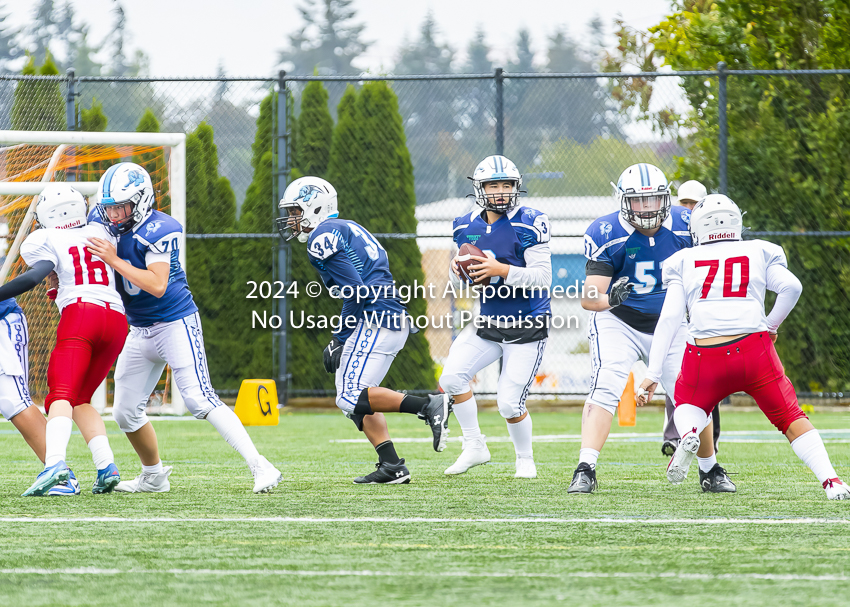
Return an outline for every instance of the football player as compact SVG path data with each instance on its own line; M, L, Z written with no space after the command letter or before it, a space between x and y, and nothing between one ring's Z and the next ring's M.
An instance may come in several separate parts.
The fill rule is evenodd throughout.
M127 311L131 331L116 364L113 416L141 459L142 473L133 480L120 483L115 489L120 492L164 492L170 489L169 476L173 467L162 467L156 434L146 415L145 406L167 363L171 367L175 383L188 409L196 418L208 420L228 443L245 459L253 476L255 493L270 492L281 480L281 473L259 453L236 414L218 398L211 385L204 347L201 321L179 261L179 248L182 244L182 226L173 217L154 209L154 190L149 174L140 165L124 162L111 166L100 179L96 215L118 238L117 248L109 239L91 238L88 248L122 276L117 287Z
M662 454L669 457L673 455L680 439L673 420L675 408L671 397L668 393L665 397L665 422L662 449ZM681 184L678 190L678 201L679 205L689 210L693 210L698 201L707 196L707 189L701 182L690 180ZM719 405L712 410L713 438L715 452L717 452L720 430L720 410ZM683 220L687 216L683 214Z
M434 451L442 451L446 444L451 401L447 395L413 396L378 387L413 329L404 306L396 295L386 251L370 232L355 222L338 218L336 189L322 178L307 176L293 181L286 189L279 205L284 216L276 221L282 237L306 243L309 259L329 290L338 290L343 300L340 326L323 352L323 362L326 372L335 374L336 404L368 438L376 451L379 459L374 472L354 479L355 484L405 484L410 482L410 473L391 441L383 412L397 412L415 414L426 421L432 430Z
M667 477L672 484L680 484L686 477L691 463L700 446L700 434L717 402L737 391L747 392L778 430L786 435L795 453L815 474L830 500L850 500L850 488L838 478L819 434L799 407L794 389L774 349L778 328L794 307L802 291L802 283L788 270L785 253L780 246L760 240L742 241L742 213L736 204L724 195L714 194L702 199L692 212L690 230L696 247L678 252L664 262L663 281L667 293L650 352L648 374L641 386L638 397L639 404L645 404L654 392L670 349L683 320L687 318L689 337L675 391L676 408L674 418L681 440L668 466ZM770 314L765 315L764 301L766 289L778 294ZM715 481L715 475L700 468L700 482L704 489Z
M482 210L477 209L454 220L453 239L458 246L469 243L481 249L486 257L471 256L478 263L468 267L475 284L488 279L495 292L480 304L480 318L464 328L452 344L440 380L443 390L454 397L454 411L463 433L463 450L455 463L446 470L446 474L459 474L490 460L490 453L478 424L477 404L469 383L480 370L501 358L502 364L497 390L497 404L515 448L516 478L535 478L537 474L532 445L532 420L524 403L541 362L547 341L550 312L549 290L552 276L549 219L543 212L519 204L522 177L514 163L505 157L497 155L485 158L476 168L472 178L475 200ZM449 277L456 289L463 284L456 255L451 262Z
M665 295L661 280L662 263L676 252L692 244L687 221L690 211L682 207L672 207L668 183L662 171L653 165L641 163L626 168L613 188L620 210L599 218L591 224L585 235L586 278L581 303L583 308L590 311L588 335L592 358L590 391L585 403L582 419L582 437L579 461L567 493L591 493L597 488L596 465L601 450L608 436L618 402L632 365L639 359L646 360ZM686 327L682 324L664 361L662 383L667 393L672 393L685 345ZM705 440L700 455L702 465L710 466L716 463L711 440ZM718 490L730 487L718 484ZM705 430L711 436L711 426Z
M55 270L58 280L58 293L55 300L61 314L56 333L56 342L48 364L48 394L45 402L48 418L44 430L44 469L23 496L43 496L60 484L59 494L78 492L65 460L73 419L90 448L97 472L92 491L96 494L111 492L120 480L102 418L90 404L93 393L105 378L122 348L127 334L127 325L121 300L114 288L115 280L111 269L101 260L86 250L87 239L92 237L111 238L102 225L87 224L87 206L84 197L68 184L57 183L46 186L36 204L36 217L41 228L31 233L21 245L21 256L31 269L0 288L0 299L19 294L34 287ZM21 321L15 330L19 347L26 348L26 321ZM16 362L25 369L26 361L16 357ZM18 387L25 386L23 378Z

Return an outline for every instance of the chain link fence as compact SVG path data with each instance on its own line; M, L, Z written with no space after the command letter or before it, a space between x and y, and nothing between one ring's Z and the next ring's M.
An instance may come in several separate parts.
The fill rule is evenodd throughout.
M303 287L318 278L297 241L284 243L273 230L277 201L290 178L316 173L330 180L339 192L340 214L368 227L388 251L398 283L435 285L411 301L411 312L453 322L432 323L397 357L386 383L392 388L416 391L433 390L464 310L473 310L475 301L443 295L452 252L451 221L474 208L468 176L483 157L500 152L513 159L524 176L522 204L547 212L552 223L553 283L566 293L553 302L553 313L565 323L553 331L532 393L546 399L587 393L590 368L585 314L577 298L584 278L583 233L596 217L618 210L610 185L625 167L641 161L659 165L675 186L688 179L699 179L712 191L727 192L746 212L751 234L785 246L791 268L805 284L801 302L787 322L777 347L800 393L843 395L850 389L850 358L845 345L850 334L850 229L844 193L850 190L846 173L850 102L846 100L849 71L795 72L729 72L720 70L666 74L515 74L373 77L305 77L198 79L3 78L0 82L0 125L9 129L23 115L43 113L43 92L23 102L16 90L29 80L57 88L64 102L61 125L45 126L33 117L25 128L81 129L99 105L109 131L137 130L147 109L157 118L161 132L187 132L187 275L201 311L214 386L224 394L233 394L244 377L274 377L284 398L332 395L333 381L321 368L321 351L329 338L330 328L288 328L289 313L337 314L342 303L327 296L305 299ZM478 393L495 393L498 364L475 378ZM298 298L288 293L294 281L302 290Z

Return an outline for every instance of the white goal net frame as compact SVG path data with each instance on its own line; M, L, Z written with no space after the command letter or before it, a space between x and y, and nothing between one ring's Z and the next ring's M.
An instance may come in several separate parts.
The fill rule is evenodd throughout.
M40 193L47 184L53 181L57 171L57 164L67 148L77 146L155 146L169 149L168 173L170 200L170 214L186 228L186 135L181 133L94 132L74 131L28 131L0 130L0 147L8 149L12 146L56 146L39 181L4 181L0 175L0 196L32 197L22 222L13 241L6 251L6 257L0 271L0 284L5 282L18 256L20 245L29 233L35 217L35 207ZM170 397L170 402L163 402L162 410L181 415L186 411L183 400L172 379L166 382L166 392ZM96 195L99 181L73 181L73 186L86 197ZM92 405L102 412L106 406L107 394L105 381L94 394ZM184 232L179 252L179 260L185 271L186 265L186 240ZM169 373L166 378L174 377Z

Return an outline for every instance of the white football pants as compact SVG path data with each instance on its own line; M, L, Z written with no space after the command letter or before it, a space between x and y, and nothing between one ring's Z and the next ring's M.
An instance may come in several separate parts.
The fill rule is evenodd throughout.
M409 334L409 329L405 327L398 331L367 324L360 320L354 331L344 344L340 365L336 372L335 381L337 394L335 403L347 415L352 414L361 392L364 388L376 387L380 385L399 351L404 347Z
M28 330L25 316L18 313L10 313L0 320L0 413L5 419L9 420L33 404L28 388Z
M461 332L451 346L439 383L446 393L453 396L470 391L469 383L478 372L502 357L502 368L497 387L497 402L500 413L506 419L517 418L526 412L525 402L543 357L547 339L521 344L504 343L485 340L478 336L474 323L470 323Z
M188 410L198 419L204 419L213 408L224 405L214 391L210 382L200 318L196 312L177 321L157 323L148 327L131 327L124 347L117 360L114 374L115 384L115 400L112 415L123 432L135 432L147 423L146 404L158 381L166 364L171 367L175 385L182 396Z
M641 360L647 363L653 335L637 331L606 310L589 314L588 335L592 360L592 371L590 383L590 391L585 403L597 405L615 414L630 372L635 362ZM662 367L661 384L668 395L673 399L676 380L680 371L687 338L687 326L684 322L676 335Z

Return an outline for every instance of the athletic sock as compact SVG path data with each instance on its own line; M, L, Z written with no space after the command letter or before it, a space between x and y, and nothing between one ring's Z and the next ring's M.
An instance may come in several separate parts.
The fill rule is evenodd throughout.
M704 473L708 473L717 463L716 454L714 454L707 458L697 457L700 471Z
M246 461L250 465L258 460L260 456L250 437L236 414L226 405L220 405L211 410L206 418L215 428L219 433Z
M508 431L515 448L516 457L533 457L532 438L532 429L533 425L530 415L526 415L525 419L517 423L513 423L507 422Z
M59 416L47 421L45 439L46 443L45 464L45 468L52 466L66 459L66 455L67 445L70 439L73 424L71 418Z
M674 422L680 437L684 437L688 433L692 432L699 435L707 425L710 419L704 410L693 405L683 404L676 407L674 415Z
M379 458L380 463L398 464L400 460L395 450L394 445L390 439L376 446L375 449Z
M466 401L454 404L452 411L462 431L464 441L468 441L483 438L478 423L477 403L474 395Z
M409 395L405 395L400 405L400 413L417 414L430 402L430 397L420 397Z
M817 430L813 429L794 439L791 445L797 456L811 469L821 483L838 476L834 468L831 463L823 442Z
M148 474L161 474L163 471L163 466L161 460L156 465L150 466L142 465L143 473Z
M579 463L585 463L589 464L593 468L595 468L600 454L600 451L590 448L580 448L580 456Z
M105 468L110 464L114 463L114 456L110 446L106 435L99 435L94 437L89 441L88 446L91 451L94 464L97 470L101 470Z

